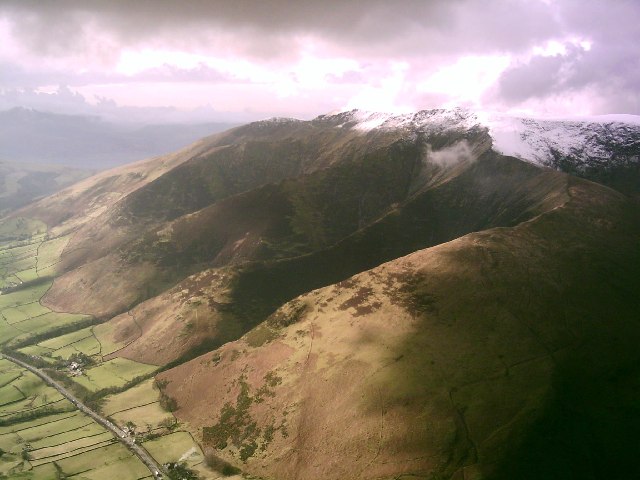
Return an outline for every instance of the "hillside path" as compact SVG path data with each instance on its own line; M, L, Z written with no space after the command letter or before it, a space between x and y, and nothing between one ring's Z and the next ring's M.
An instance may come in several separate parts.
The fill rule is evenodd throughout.
M113 423L84 404L68 390L55 380L39 369L6 354L7 353L1 353L5 359L25 368L36 375L49 385L54 388L75 405L81 411L90 417L96 422L110 431L121 443L141 460L143 464L148 467L155 479L163 478L166 473L162 466L156 462L146 450L140 446L134 443L132 439Z

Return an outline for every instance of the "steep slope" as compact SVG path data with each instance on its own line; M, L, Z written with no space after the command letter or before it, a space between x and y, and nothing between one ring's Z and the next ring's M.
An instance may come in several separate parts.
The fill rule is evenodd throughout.
M416 250L451 240L468 232L499 226L512 226L563 204L566 200L566 176L550 171L545 172L519 161L487 152L474 162L462 161L455 167L434 170L430 182L372 223L327 248L291 258L259 260L273 252L273 244L264 239L269 232L260 228L260 222L271 219L276 226L286 222L288 209L277 208L262 195L257 202L243 205L241 220L233 219L219 235L215 231L216 221L201 227L210 230L210 235L201 235L218 245L216 238L234 234L235 225L252 227L263 235L261 240L238 231L237 241L229 241L212 260L219 268L208 269L180 283L166 295L142 303L131 312L150 328L155 323L155 335L141 335L125 321L115 328L133 343L118 354L135 360L153 363L166 363L180 356L191 356L205 348L214 348L256 325L283 303L307 291L339 281L357 273ZM183 260L207 253L197 249L168 253L160 241L149 243L147 255L157 255L164 262L175 259ZM176 236L189 246L193 242L191 231L182 229ZM149 316L146 312L157 309L159 300L166 315ZM264 187L273 199L276 187ZM233 255L254 261L234 262ZM250 193L240 196L243 201L254 197ZM84 298L90 300L94 292L88 290ZM175 332L180 332L180 341L174 341ZM357 202L350 210L358 210Z
M159 293L201 269L244 261L289 258L327 248L380 218L431 180L434 172L425 168L422 160L430 155L432 164L441 168L468 154L464 147L433 154L466 139L474 156L489 148L496 125L484 126L478 115L462 110L430 110L402 116L349 112L316 118L308 123L287 118L257 122L210 137L178 154L138 164L133 171L106 173L80 186L82 192L67 192L25 212L56 226L52 233L75 231L59 269L68 273L56 282L46 300L51 307L76 311L81 309L100 316L113 315ZM626 128L624 157L634 169L637 129ZM635 177L614 161L615 177L633 183ZM153 175L145 173L146 168L157 169ZM416 249L430 245L417 242ZM618 134L611 145L620 143ZM251 222L245 212L253 212ZM589 123L579 134L591 128ZM585 164L594 164L589 156ZM70 211L76 214L67 220Z
M605 184L625 193L638 195L640 191L640 117L632 115L605 115L579 118L553 119L528 118L502 114L470 111L463 109L444 110L438 109L402 115L357 111L345 112L335 116L344 124L362 131L383 131L402 130L416 132L431 132L443 129L480 127L487 128L492 139L494 149L503 154L513 156L538 165L546 166Z
M166 393L178 400L177 414L213 453L257 475L280 479L405 478L532 478L631 478L639 475L638 458L638 359L640 283L636 272L640 266L640 225L636 205L609 189L567 177L567 201L514 227L488 229L390 262L332 286L306 294L285 305L241 339L160 375L167 382Z
M624 193L636 195L640 194L640 118L632 115L606 115L599 117L589 117L579 120L547 120L501 116L494 116L487 121L496 149L504 154L516 156L533 162L592 180L612 187Z
M155 235L164 243L168 239L166 233L180 227L176 233L180 243L185 241L184 233L188 234L192 243L202 243L204 251L218 254L214 239L208 237L211 232L220 231L229 236L229 222L209 223L217 212L228 211L219 218L227 218L242 207L243 199L232 197L247 192L254 208L258 208L268 190L250 193L252 189L302 175L302 185L317 172L322 193L338 198L338 185L328 183L340 176L333 168L343 168L356 185L365 186L367 178L358 178L358 174L368 170L369 179L384 178L372 167L382 164L391 175L394 161L404 162L403 169L398 175L409 175L404 191L384 196L381 202L370 195L378 214L389 206L389 202L402 200L413 175L419 174L422 156L420 143L401 140L399 132L383 133L366 137L348 129L337 129L332 125L315 125L311 122L278 121L254 124L203 140L200 149L187 161L127 195L104 212L78 229L63 260L62 269L69 272L56 281L46 300L56 308L74 310L84 308L100 316L115 313L138 301L161 291L202 267L202 262L210 262L213 258L202 255L194 257L166 254L168 267L157 259ZM290 187L279 185L289 202L298 203L299 226L292 225L289 229L315 228L304 215L313 216L316 205L310 205L305 212L305 200L295 183ZM361 225L352 224L335 228L329 218L328 228L336 230L329 239L320 240L307 238L312 234L302 233L302 251L321 247L320 242L331 242L352 232ZM237 145L223 145L229 135L250 135L259 138ZM269 143L259 140L261 135L274 135L276 139L281 131L291 133L283 140ZM227 239L225 244L234 244L245 236L249 231L236 231L238 236ZM468 133L463 131L447 139L455 142ZM368 221L374 220L375 212L368 212ZM114 285L115 278L124 279L119 285ZM90 290L94 298L88 299L85 292ZM150 260L144 252L150 249L152 253ZM320 174L328 169L334 172L329 175ZM288 255L300 253L294 248ZM277 223L287 219L281 215ZM370 166L368 160L376 160Z
M335 282L388 260L476 231L497 226L512 226L554 205L563 195L557 179L534 168L485 152L493 141L475 116L461 110L433 110L402 117L372 116L356 112L320 117L310 122L282 119L258 122L207 138L180 158L184 161L134 189L77 231L60 265L68 273L58 278L44 300L53 309L87 312L105 318L116 315L177 285L188 276L213 268L232 266L233 285L224 315L214 303L207 311L211 325L203 324L179 348L146 350L144 337L123 353L142 360L152 355L156 361L173 361L200 344L214 346L231 331L237 334L253 326L282 303L306 291ZM158 330L153 343L169 344L171 328ZM225 318L224 334L212 327ZM165 315L158 323L172 323Z
M284 119L258 122L209 137L180 152L105 172L16 212L20 219L42 218L56 246L55 282L40 301L57 311L91 313L104 321L92 329L101 361L117 357L172 368L159 376L166 400L176 398L178 416L210 453L254 474L276 479L390 478L633 478L638 475L638 336L640 220L636 201L606 187L577 178L496 152L495 131L469 112L433 110L400 117L351 111L306 122ZM633 132L626 155L634 161ZM39 256L39 248L25 249L26 256Z

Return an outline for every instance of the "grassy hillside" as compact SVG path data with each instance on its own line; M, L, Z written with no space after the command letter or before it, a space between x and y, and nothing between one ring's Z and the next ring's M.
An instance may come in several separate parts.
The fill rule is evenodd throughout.
M195 347L212 348L237 337L261 321L281 304L307 291L336 282L381 263L416 250L451 240L468 232L499 226L511 226L562 204L566 199L566 176L553 172L544 172L517 160L487 153L474 162L463 163L452 169L433 169L426 185L412 194L411 182L418 174L409 174L420 167L407 161L404 171L400 168L405 157L389 155L386 164L397 171L397 188L392 181L387 182L387 198L382 194L363 207L358 189L366 190L371 184L364 173L380 172L383 179L391 176L368 156L361 164L344 163L342 168L322 171L227 199L195 214L170 223L168 227L145 238L143 244L131 244L126 261L96 261L60 278L47 294L46 301L69 311L84 308L99 316L109 315L102 307L129 309L143 293L153 298L131 310L146 332L139 338L126 334L135 343L122 352L138 360L164 363L201 352ZM290 196L314 191L316 206L325 205L327 232L333 235L331 246L314 250L313 239L295 231L295 205ZM338 199L332 193L338 177L344 182L352 181L351 194ZM164 290L179 273L187 274L203 269L156 298L152 292ZM374 211L364 228L359 228L358 211ZM136 332L127 328L127 323L114 319L118 331ZM128 271L128 278L119 281L122 269Z
M393 261L332 286L308 293L288 304L241 339L160 375L168 384L166 393L178 400L177 417L188 422L195 436L217 455L255 474L275 478L496 478L628 478L638 475L636 437L640 432L637 385L639 328L636 317L639 306L640 226L636 206L614 191L571 178L567 184L568 202L513 227L488 229Z
M285 120L258 122L209 137L177 153L104 172L35 203L0 223L1 343L57 372L81 396L122 423L145 419L137 434L160 459L186 458L192 468L203 468L203 461L274 479L397 479L626 478L635 476L638 390L636 357L640 254L640 218L634 201L608 188L494 153L484 128L363 131L338 116L304 122ZM69 374L66 364L73 358L88 361L79 377Z

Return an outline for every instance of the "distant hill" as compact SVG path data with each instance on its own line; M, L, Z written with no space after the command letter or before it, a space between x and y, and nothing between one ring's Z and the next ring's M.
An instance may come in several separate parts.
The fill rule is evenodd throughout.
M35 162L41 164L55 164L87 169L105 169L173 151L185 146L205 136L230 128L234 124L226 123L183 124L174 125L164 124L150 125L110 123L97 117L73 115L63 115L22 108L16 108L0 112L0 158L18 162Z
M91 170L52 165L42 165L36 164L0 161L0 218L12 211L33 201L51 194L95 173Z

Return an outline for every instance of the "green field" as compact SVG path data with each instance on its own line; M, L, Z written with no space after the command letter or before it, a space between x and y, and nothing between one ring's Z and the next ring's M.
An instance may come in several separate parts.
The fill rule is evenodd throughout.
M143 446L156 460L162 463L173 462L185 462L190 468L202 464L204 459L202 452L189 433L181 431L166 435L150 441L144 442Z
M61 398L58 392L44 384L38 377L2 358L0 362L0 378L7 383L0 388L0 427L0 447L4 453L0 457L0 478L43 480L48 479L67 478L77 474L77 478L133 480L149 476L149 471L137 458L115 440L111 433L82 413L75 409L71 403ZM46 413L44 407L66 410L59 413ZM15 395L15 401L7 404L10 395Z
M82 478L97 480L130 480L149 477L149 471L135 456L119 443L116 443L105 447L57 461L57 463L63 472L69 477L82 473Z
M55 268L59 261L62 253L69 241L71 237L68 235L63 237L59 237L42 243L38 251L37 266L37 270L38 276L53 276L56 272Z
M46 225L39 220L17 217L18 218L8 219L0 223L0 247L6 248L28 242L41 238L46 233L47 229Z
M30 345L19 350L22 353L41 356L44 360L60 358L66 360L72 355L78 353L82 353L88 356L99 356L101 352L101 346L93 334L92 327L87 327L70 333L42 341L34 345ZM77 321L82 320L87 317L80 317Z
M37 220L18 218L0 222L0 288L6 289L0 295L0 345L15 339L21 340L88 319L86 315L53 312L39 303L52 284L52 276L64 248L69 240L69 236L46 240L46 225Z
M106 416L110 416L116 423L121 426L131 422L136 425L139 429L148 431L157 429L164 421L173 420L173 415L162 408L159 403L159 392L153 385L153 379L149 379L121 393L113 395L107 396L101 409L102 413Z
M116 358L85 371L84 375L74 378L74 381L91 391L96 391L112 387L120 387L137 377L149 374L157 370L158 366L149 365L136 362L122 358Z
M127 344L126 342L116 341L114 338L114 333L115 327L111 321L95 326L93 330L94 333L101 345L101 355L106 356L125 347Z
M104 362L102 358L126 345L115 340L112 325L104 324L83 328L50 338L45 335L53 330L82 323L91 317L85 315L53 312L39 302L51 286L61 254L69 241L70 236L46 240L46 226L40 222L23 219L12 223L0 222L0 288L8 287L0 296L0 345L11 345L19 340L23 344L37 334L42 339L19 349L22 354L33 356L54 366L58 358L66 360L72 355L80 353L91 357L98 363L71 379L92 392L114 387L120 388L137 377L153 374L158 367L120 358ZM4 452L0 457L0 478L43 480L66 478L102 480L131 480L151 477L147 468L105 429L80 412L54 388L48 386L32 373L6 360L0 360L0 448ZM121 426L133 421L141 431L166 432L165 422L175 418L159 406L159 391L153 385L153 379L149 379L123 392L107 397L102 411ZM187 432L176 432L146 443L160 461L186 461L192 468L203 469L202 452Z

